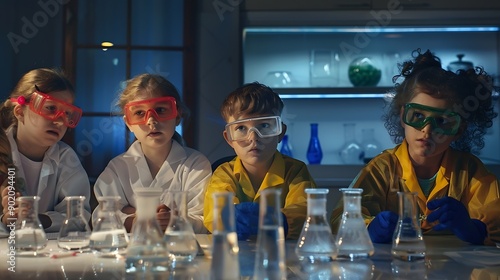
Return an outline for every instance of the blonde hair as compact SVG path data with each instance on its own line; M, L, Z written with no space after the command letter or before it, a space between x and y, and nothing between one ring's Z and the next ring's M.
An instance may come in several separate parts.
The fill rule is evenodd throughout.
M162 76L153 74L145 73L146 74L141 74L127 81L126 86L120 96L116 105L120 108L122 115L123 113L123 109L125 105L141 96L156 97L170 96L175 98L179 115L182 118L186 119L190 116L190 111L182 101L176 87L170 82Z
M25 97L29 101L32 93L38 90L46 94L50 94L52 92L62 91L67 90L74 94L74 88L69 80L61 70L42 68L38 68L30 71L23 75L14 88L6 101L0 104L0 125L3 130L11 126L17 126L17 120L14 116L13 111L14 104L9 100L12 98L17 98L21 96Z

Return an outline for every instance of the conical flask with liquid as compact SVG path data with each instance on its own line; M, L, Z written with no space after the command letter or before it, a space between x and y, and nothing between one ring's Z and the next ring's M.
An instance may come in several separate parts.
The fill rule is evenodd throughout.
M326 210L327 195L330 190L318 188L316 189L305 189L307 196L307 217L303 227L295 249L295 252L300 260L307 260L312 263L321 262L329 262L336 258L337 251L334 239L327 219Z
M89 245L92 250L99 255L118 254L124 254L128 245L129 239L127 232L119 216L118 211L120 211L118 204L120 197L116 196L104 196L98 198L99 204L97 219L93 223L93 230L90 236L90 243Z
M338 252L337 255L338 258L353 259L371 257L374 253L374 248L361 213L361 194L364 189L356 188L341 188L340 190L343 195L343 212L336 239L336 244Z
M257 238L254 273L254 279L270 279L285 280L287 275L285 261L285 239L282 219L281 206L281 189L268 188L261 191L261 196L259 206L259 226Z
M421 227L417 217L418 215L417 192L398 192L399 206L399 217L394 234L391 253L394 258L406 261L410 261L423 260L425 257L426 249L422 234Z
M84 203L87 197L83 196L69 196L65 198L67 207L66 218L60 228L58 239L58 247L69 250L82 250L89 247L91 230L87 220L84 215Z
M210 277L211 280L217 280L221 279L230 280L236 280L240 279L240 272L238 255L239 249L235 221L235 209L233 200L234 194L230 192L218 192L213 194L214 208L212 239L212 257Z
M42 226L38 217L38 202L41 198L37 196L21 196L16 199L18 206L18 215L15 226L15 247L17 251L17 254L26 255L38 255L39 251L46 247L48 241L47 240L46 234Z
M163 238L163 233L156 218L156 210L160 202L159 198L164 191L160 188L138 188L134 190L136 202L136 217L131 230L131 235L126 255L126 274L134 274L139 278L148 278L154 273L167 270L169 266L169 260L165 245Z
M194 260L198 251L198 245L194 231L187 215L187 191L168 191L168 203L170 210L170 220L164 235L164 239L171 263L180 262L190 262Z

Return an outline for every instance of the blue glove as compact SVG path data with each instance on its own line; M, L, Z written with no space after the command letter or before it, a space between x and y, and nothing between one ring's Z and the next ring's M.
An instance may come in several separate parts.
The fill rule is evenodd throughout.
M368 226L368 232L373 243L391 243L393 238L394 231L398 221L399 216L395 213L390 211L382 211L372 220Z
M238 238L238 240L246 240L253 235L257 235L258 231L259 217L259 203L244 202L235 205L236 230Z
M288 224L286 215L283 213L282 212L282 217L284 233L284 238L286 239L288 232Z
M486 225L482 222L475 219L471 219L467 210L461 202L451 197L444 197L427 202L427 208L434 211L427 216L427 221L433 223L431 222L439 221L439 223L432 228L437 231L448 229L452 231L457 237L466 242L479 245L483 244L487 234Z

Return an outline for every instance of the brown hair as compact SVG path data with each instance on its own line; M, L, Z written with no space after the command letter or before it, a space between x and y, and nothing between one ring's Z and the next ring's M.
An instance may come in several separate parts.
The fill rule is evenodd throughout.
M396 83L392 93L394 96L384 117L385 121L385 126L395 143L401 143L404 137L404 129L401 125L400 113L403 106L417 94L422 92L439 99L448 100L450 110L458 112L466 126L458 139L451 143L451 146L459 150L476 153L484 147L484 136L488 127L492 127L492 120L498 115L494 111L492 99L493 90L492 79L481 66L466 70L459 70L455 73L442 68L440 59L428 50L423 53L418 49L412 52L414 59L400 64L400 74L393 78L394 83L399 78L404 78L404 82Z
M38 68L30 71L23 75L14 88L6 101L0 104L0 124L2 129L5 129L12 125L17 126L17 120L14 116L13 111L14 104L9 100L12 98L16 98L23 96L29 101L31 94L37 90L50 95L51 92L54 92L67 90L74 94L74 88L69 80L61 70L42 68Z
M175 97L176 102L180 117L186 119L190 116L190 111L181 99L178 91L174 85L162 76L153 74L145 73L146 74L141 74L127 81L126 86L120 96L116 105L119 107L122 113L125 105L129 102L136 99L140 96L159 97L168 96Z
M221 114L226 122L232 116L236 119L240 116L244 115L265 114L280 116L284 106L283 102L277 93L267 86L256 82L246 84L230 93L223 102L221 109Z

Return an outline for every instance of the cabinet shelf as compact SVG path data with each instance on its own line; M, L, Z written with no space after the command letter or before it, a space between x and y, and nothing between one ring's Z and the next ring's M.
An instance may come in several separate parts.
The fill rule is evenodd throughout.
M281 98L285 99L304 98L308 99L321 98L383 98L387 96L389 91L393 88L389 87L346 87L324 88L273 88L279 94Z

